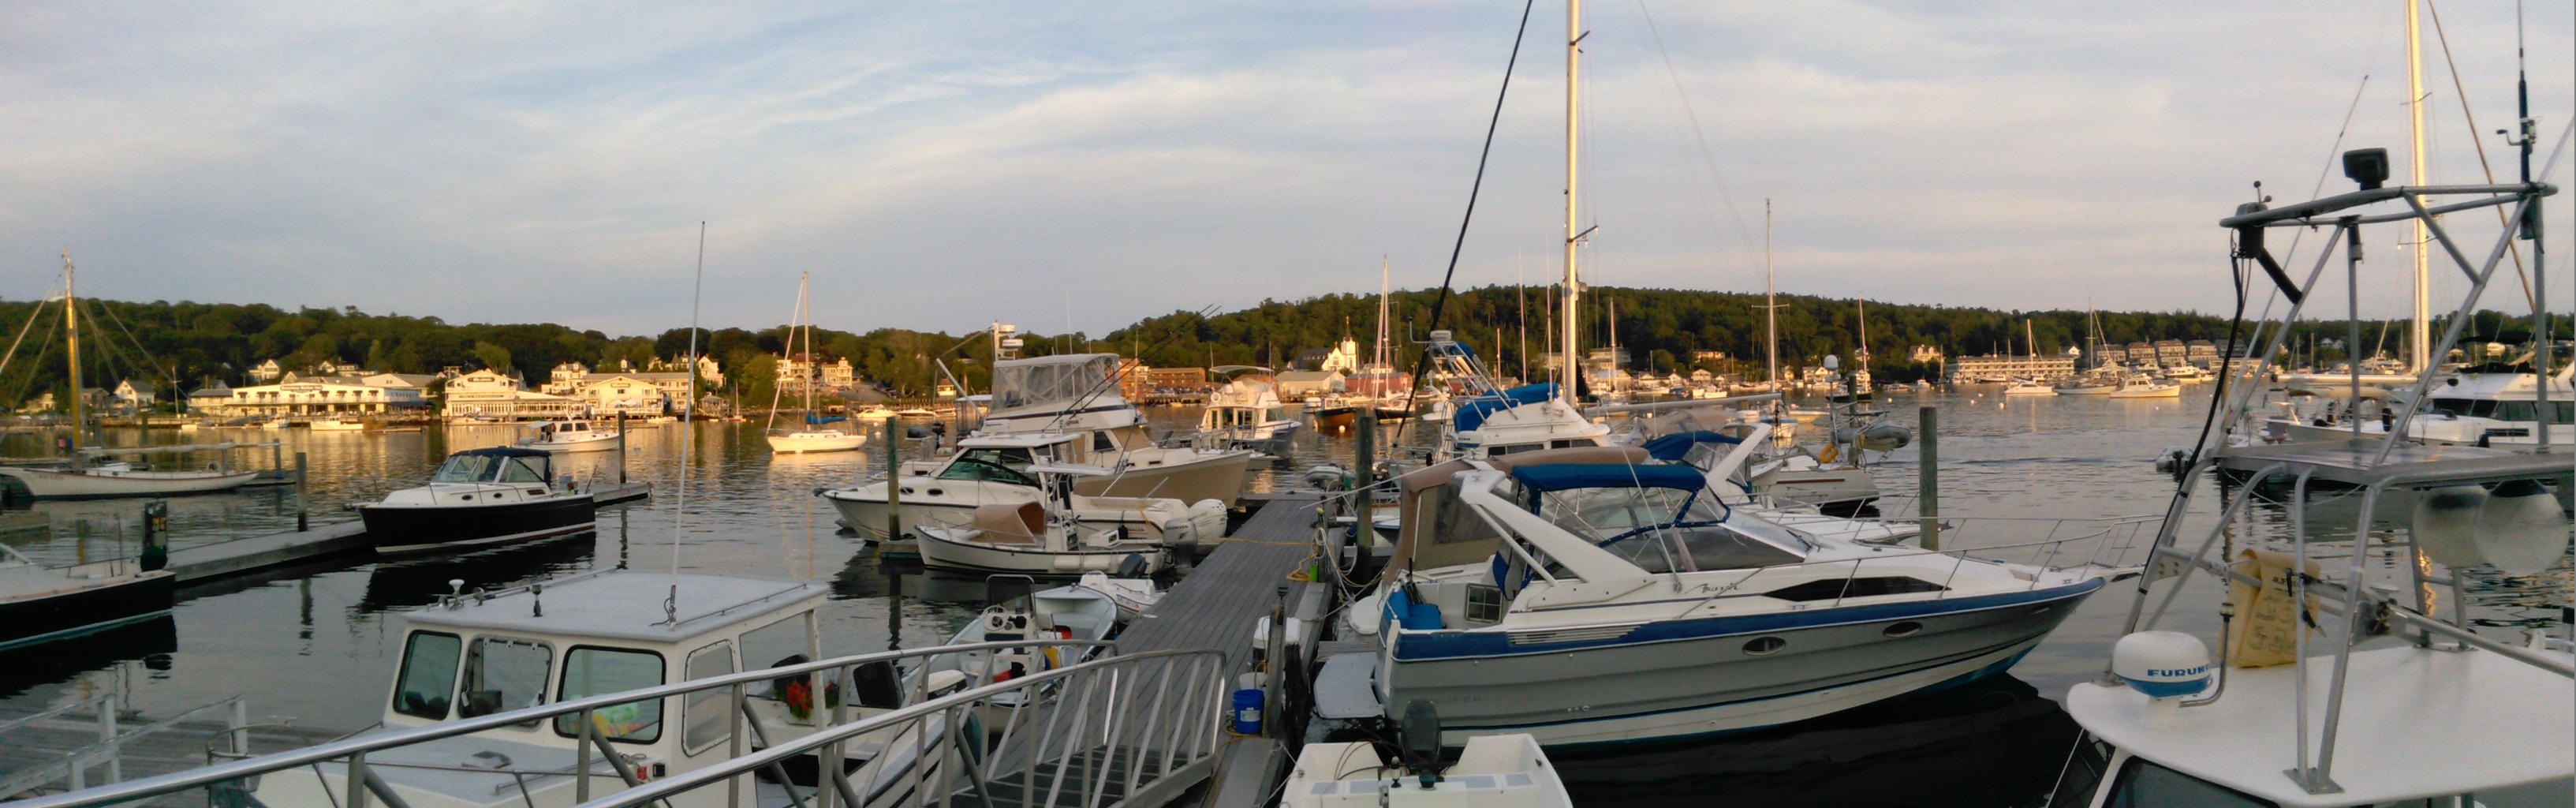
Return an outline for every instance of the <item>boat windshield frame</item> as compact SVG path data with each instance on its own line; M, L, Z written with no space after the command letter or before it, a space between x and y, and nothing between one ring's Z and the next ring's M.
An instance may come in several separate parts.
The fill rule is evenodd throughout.
M1068 406L1088 397L1115 393L1119 359L1113 354L1088 354L1062 357L1044 357L996 363L992 388L995 412L1050 406Z

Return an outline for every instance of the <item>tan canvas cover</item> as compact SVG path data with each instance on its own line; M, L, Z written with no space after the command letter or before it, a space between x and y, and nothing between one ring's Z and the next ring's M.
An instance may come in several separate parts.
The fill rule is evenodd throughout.
M1037 501L1013 504L990 504L979 506L974 510L971 525L982 533L983 540L992 542L1034 544L1044 528L1044 509Z
M1501 550L1499 537L1484 537L1468 540L1443 542L1421 535L1434 520L1432 510L1442 504L1422 493L1444 485L1460 473L1475 467L1466 460L1453 460L1403 473L1396 480L1400 493L1400 526L1398 542L1380 580L1391 585L1402 570L1410 568L1432 568L1472 563L1490 557ZM1514 467L1557 464L1640 464L1652 460L1649 453L1637 447L1572 447L1511 454L1480 461L1505 472ZM1465 506L1450 502L1451 507Z

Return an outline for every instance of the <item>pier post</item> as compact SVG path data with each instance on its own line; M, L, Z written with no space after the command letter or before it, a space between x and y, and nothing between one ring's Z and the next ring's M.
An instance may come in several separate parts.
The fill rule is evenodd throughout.
M307 453L300 451L295 453L295 472L296 530L301 533L309 530L309 518L307 472L308 466Z
M1939 522L1938 491L1937 406L1921 406L1919 411L1918 509L1920 516L1919 532L1922 548L1929 550L1939 550Z
M898 415L890 414L884 418L884 428L886 472L887 530L885 542L900 541L903 536L900 497L900 444L902 426Z
M627 485L628 481L627 457L628 453L627 432L627 413L621 409L617 414L618 465L619 485L621 489ZM689 471L683 467L679 473L686 475Z
M1354 535L1354 545L1362 555L1368 552L1367 537L1370 530L1374 498L1373 486L1374 482L1375 445L1378 423L1375 410L1371 407L1364 407L1354 414L1354 429L1355 442L1354 496L1349 506L1356 515L1359 529Z

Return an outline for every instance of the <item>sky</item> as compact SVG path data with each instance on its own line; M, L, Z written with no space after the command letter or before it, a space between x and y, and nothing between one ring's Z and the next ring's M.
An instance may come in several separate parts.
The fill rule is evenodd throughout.
M551 322L630 335L686 325L763 327L788 321L800 274L810 274L819 326L966 331L999 319L1037 332L1105 332L1144 316L1375 289L1382 260L1400 289L1436 286L1449 260L1522 7L1504 2L676 3L145 2L9 0L0 24L0 298L48 295L68 249L84 296L339 307L476 322ZM1594 2L1585 6L1579 219L1595 231L1579 259L1587 284L1761 291L1765 199L1774 200L1773 259L1780 291L1959 306L2223 311L2231 303L2220 218L2262 186L2282 203L2310 197L2337 146L2383 146L2407 160L2404 2ZM1566 8L1535 6L1456 272L1462 288L1562 276ZM2485 133L2512 125L2514 5L2492 1L2438 6L2470 113ZM2576 10L2530 2L2525 35L2543 158L2576 112ZM2434 182L2484 179L2431 18L2424 21L2428 161ZM2360 285L2370 317L2406 309L2405 232L2373 231ZM2553 240L2556 308L2569 309L2571 252ZM2576 231L2576 197L2550 210L2552 239ZM2491 217L2453 222L2480 251L2497 229ZM2499 178L2517 171L2499 137L2483 136ZM2437 300L2460 285L2437 263ZM691 292L705 222L703 289ZM2548 179L2568 185L2575 153ZM2334 171L2323 193L2352 187Z

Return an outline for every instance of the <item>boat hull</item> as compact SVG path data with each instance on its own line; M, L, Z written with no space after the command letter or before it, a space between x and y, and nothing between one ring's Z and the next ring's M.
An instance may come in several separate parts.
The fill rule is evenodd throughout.
M914 528L924 526L965 528L971 520L975 509L986 504L1007 504L1038 501L1038 494L1034 488L993 483L959 484L951 480L939 486L940 496L930 498L921 493L930 487L922 478L907 478L916 483L914 494L906 494L902 503L904 532L910 537L920 536ZM880 485L828 492L822 495L841 515L841 520L871 540L885 541L888 512ZM1122 527L1131 535L1161 535L1163 527L1155 522L1156 514L1141 509L1092 509L1081 514L1083 523L1096 527Z
M259 474L255 471L224 473L186 471L172 472L134 471L119 473L86 473L28 468L0 468L0 474L19 479L36 499L97 499L165 496L221 492L240 488Z
M483 505L450 505L428 506L369 505L359 508L368 540L380 555L487 546L537 540L595 530L596 502L587 496L574 495L528 501Z
M1081 478L1075 482L1074 492L1081 495L1099 497L1132 497L1176 499L1188 504L1213 499L1230 508L1235 505L1244 486L1252 456L1251 452L1231 452L1173 465L1131 465L1114 475Z
M1011 545L961 540L944 534L949 531L937 530L921 532L918 545L924 567L994 573L1016 573L1040 576L1078 576L1088 572L1112 572L1129 555L1140 555L1146 560L1148 574L1160 571L1164 565L1164 547L1142 543L1098 550L1048 550L1032 545Z
M524 448L543 450L559 454L613 450L617 448L620 442L617 436L612 435L605 437L584 439L569 441L529 441L518 444Z
M767 436L768 443L775 453L814 453L852 451L860 449L865 443L865 435L834 432L817 432Z
M2035 592L1645 624L1609 641L1514 644L1499 630L1400 633L1381 683L1393 718L1411 700L1428 700L1438 711L1449 744L1477 735L1526 732L1552 747L1656 741L1784 724L2000 672L2038 643L2103 583L2096 579ZM1786 641L1776 650L1758 656L1747 651L1747 642L1766 636ZM1901 622L1920 625L1899 640L1888 635Z
M169 613L172 607L175 576L167 571L154 571L18 599L0 601L0 649L18 648L99 631ZM51 574L57 571L27 569L22 574Z

